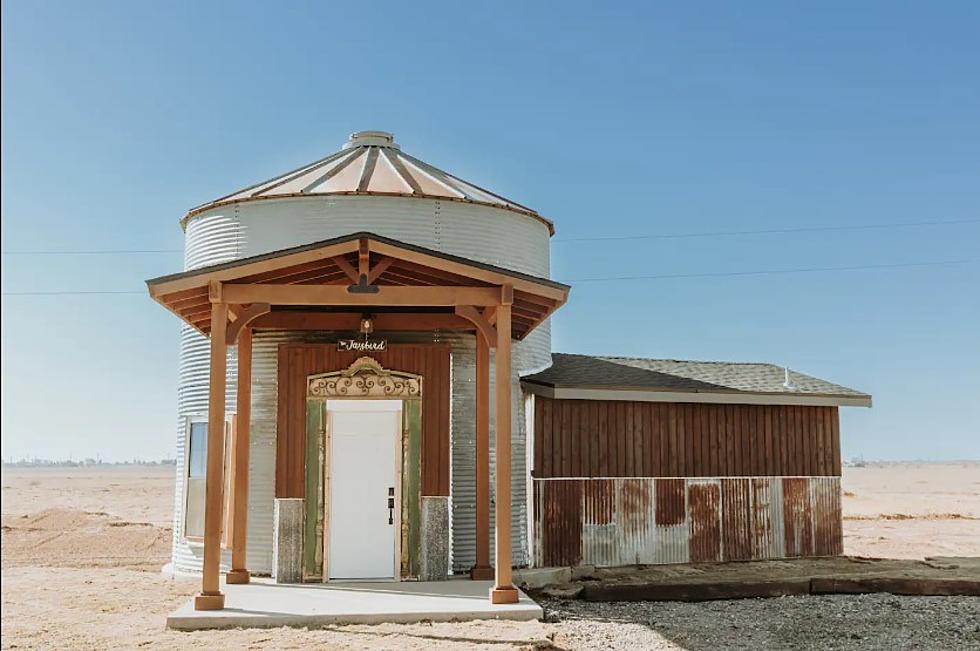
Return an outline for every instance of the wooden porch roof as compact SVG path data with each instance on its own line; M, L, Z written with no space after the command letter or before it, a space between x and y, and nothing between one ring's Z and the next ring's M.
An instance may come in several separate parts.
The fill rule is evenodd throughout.
M503 290L509 301L512 287L512 338L522 339L567 300L570 287L564 284L365 232L358 233L152 279L146 281L151 296L187 323L204 334L209 334L212 300L238 304L244 310L253 302L269 303L272 307L314 305L327 310L343 309L352 312L371 312L374 308L389 307L403 310L418 307L430 312L442 310L451 315L458 306L485 306L491 312ZM224 296L214 297L216 284Z

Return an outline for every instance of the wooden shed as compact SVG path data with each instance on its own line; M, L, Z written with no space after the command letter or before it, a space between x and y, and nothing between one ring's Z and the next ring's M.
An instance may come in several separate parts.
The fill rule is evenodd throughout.
M841 464L838 407L871 405L871 396L775 365L586 356L555 353L551 368L523 379L529 424L530 490L534 521L531 536L534 563L539 566L653 564L837 555L842 551L840 484Z

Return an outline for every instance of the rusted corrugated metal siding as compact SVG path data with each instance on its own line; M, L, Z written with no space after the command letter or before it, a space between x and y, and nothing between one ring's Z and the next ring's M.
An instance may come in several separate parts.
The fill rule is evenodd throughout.
M843 553L842 540L842 521L840 517L832 518L821 517L813 519L814 555L821 556L838 555ZM841 493L839 483L835 478L811 478L810 483L810 496L813 512L818 513L841 513Z
M688 498L687 522L689 529L690 561L697 562L721 561L722 557L721 488L719 480L693 480L686 483Z
M544 486L536 483L534 487L536 512L538 516L535 524L539 548L537 552L541 562L556 565L577 565L582 561L581 546L583 527L582 482L561 482L553 486ZM568 540L577 540L580 544L572 545L564 544Z
M809 488L809 479L801 477L783 478L784 498L783 502L784 520L784 534L785 548L787 556L813 556L813 529L812 524L813 514Z
M556 566L584 564L603 566L768 559L842 554L840 479L836 477L724 477L720 478L644 478L540 479L534 481L535 566Z
M534 425L534 478L576 477L736 477L773 476L840 476L838 408L821 406L741 405L580 400L554 400L538 396L535 400Z
M779 558L785 555L785 549L782 536L776 533L783 531L782 502L782 482L777 478L751 478L752 490L752 537L752 558Z
M726 560L745 560L753 558L755 551L753 547L754 536L746 533L755 533L755 525L753 503L753 478L726 478L720 480L723 519L721 526L725 556Z

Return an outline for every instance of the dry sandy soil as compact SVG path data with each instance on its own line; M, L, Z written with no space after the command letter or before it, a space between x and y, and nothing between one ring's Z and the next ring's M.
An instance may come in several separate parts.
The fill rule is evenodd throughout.
M843 473L845 554L874 557L897 558L921 558L929 556L980 556L980 463L960 463L939 464L908 463L845 468Z
M2 479L2 645L4 649L46 648L227 648L550 649L638 648L655 649L765 648L980 648L980 600L971 598L902 598L885 595L783 598L688 604L597 604L549 602L547 622L497 622L333 627L314 631L287 629L181 633L164 629L165 616L195 592L196 582L164 578L159 571L169 556L173 472L171 468L4 469ZM852 555L915 558L930 556L980 556L980 463L896 464L845 469L845 552Z

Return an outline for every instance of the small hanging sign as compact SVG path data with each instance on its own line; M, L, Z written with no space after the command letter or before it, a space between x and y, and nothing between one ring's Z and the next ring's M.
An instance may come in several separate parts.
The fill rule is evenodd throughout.
M388 343L386 339L370 339L366 337L361 339L342 339L337 341L337 350L341 352L386 352Z

